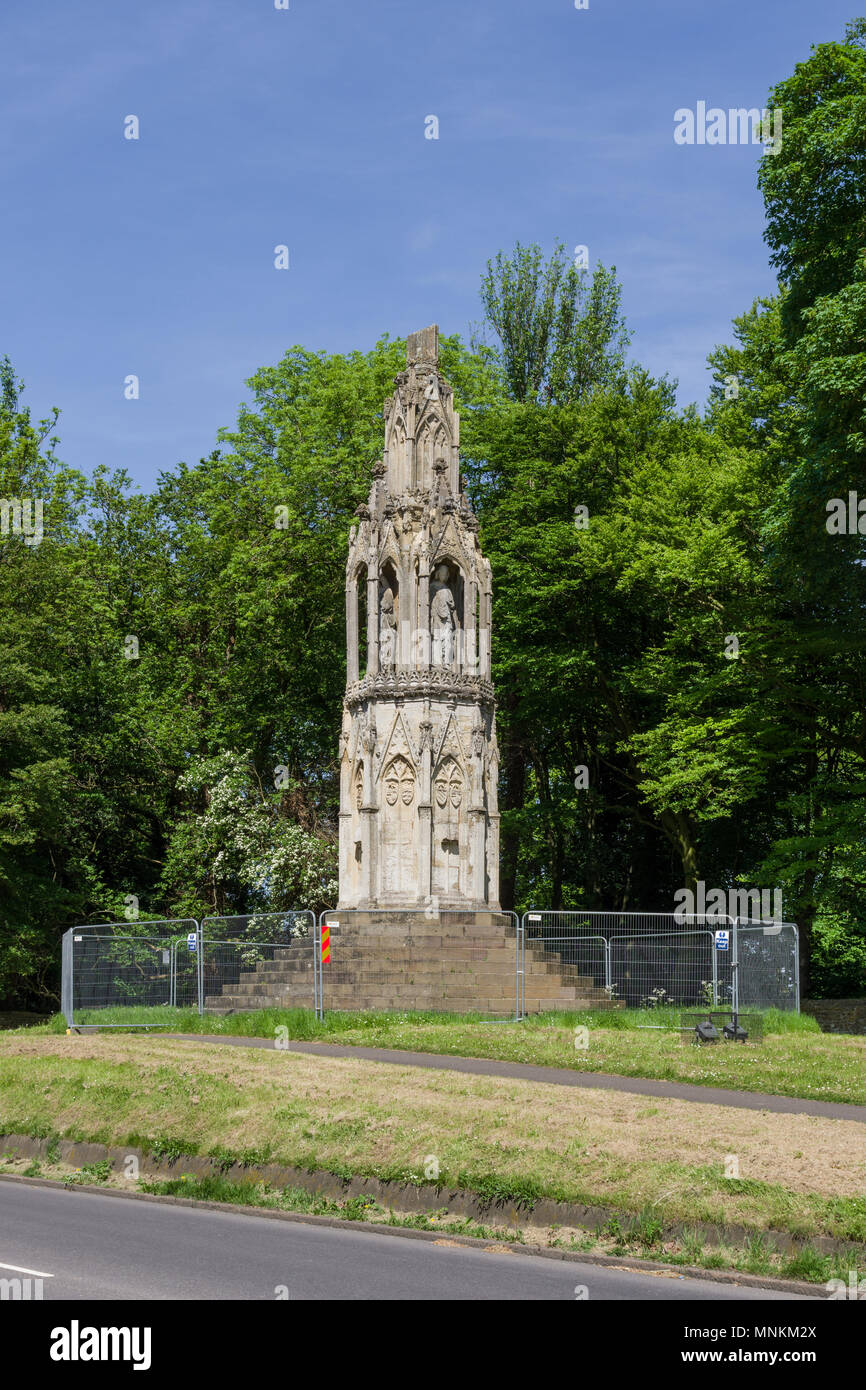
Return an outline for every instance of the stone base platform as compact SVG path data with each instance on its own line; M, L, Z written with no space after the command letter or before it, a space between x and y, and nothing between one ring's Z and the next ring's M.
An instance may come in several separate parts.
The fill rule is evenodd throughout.
M490 1014L514 1017L517 967L517 933L511 916L494 912L443 912L436 918L419 913L377 914L373 911L361 913L335 912L330 928L331 962L321 965L324 1010L403 1010ZM288 947L272 949L274 957L242 971L238 980L205 997L208 1012L223 1013L261 1008L313 1007L313 942L301 939ZM622 1007L622 1001L613 1001L586 975L537 942L527 942L524 953L525 1011L530 1014L553 1010L578 1010Z

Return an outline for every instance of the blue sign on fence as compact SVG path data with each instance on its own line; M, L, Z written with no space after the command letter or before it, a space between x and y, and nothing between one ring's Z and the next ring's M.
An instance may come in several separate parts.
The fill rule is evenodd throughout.
M715 933L715 949L720 950L729 950L729 942L730 934L728 930L717 930Z
M187 935L187 942L188 950L192 952L196 951L197 947L197 940L196 933L192 932Z

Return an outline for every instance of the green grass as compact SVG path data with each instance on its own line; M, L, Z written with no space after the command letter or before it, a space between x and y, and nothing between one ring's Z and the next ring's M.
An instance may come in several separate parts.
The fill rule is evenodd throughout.
M79 1012L75 1026L111 1028L113 1024L128 1027L146 1027L150 1030L274 1038L277 1027L286 1026L292 1039L326 1040L336 1035L353 1034L362 1029L377 1034L399 1025L476 1024L487 1019L488 1015L424 1012L336 1012L328 1014L325 1019L317 1019L312 1010L297 1008L284 1010L271 1008L227 1015L199 1014L193 1009L179 1009L167 1007L117 1007ZM62 1014L55 1014L46 1024L8 1031L25 1032L29 1035L66 1033L66 1023Z
M763 1013L764 1042L746 1047L722 1043L703 1048L683 1045L678 1031L679 1010L608 1010L537 1015L518 1023L488 1023L479 1016L426 1013L330 1013L321 1021L309 1009L265 1010L227 1015L198 1015L194 1010L144 1009L95 1010L81 1017L82 1024L153 1024L161 1031L317 1041L492 1059L799 1097L866 1105L866 1037L823 1034L812 1016L771 1010ZM47 1024L25 1030L27 1036L65 1032L65 1022L59 1014ZM575 1031L578 1026L588 1029L588 1047L577 1049Z
M587 1027L592 1030L635 1031L679 1030L681 1011L677 1008L602 1010L578 1012L553 1011L529 1017L516 1025L506 1023L491 1025L487 1014L408 1011L332 1012L317 1020L312 1010L297 1008L284 1010L272 1008L226 1015L199 1014L194 1009L159 1007L117 1007L79 1012L75 1025L108 1027L115 1025L150 1027L155 1031L192 1032L241 1036L274 1037L277 1026L288 1026L291 1039L321 1039L364 1031L372 1033L389 1032L409 1026L454 1026L513 1027L520 1029ZM765 1034L797 1033L820 1034L818 1022L810 1015L771 1009L760 1012ZM46 1023L14 1031L32 1035L67 1032L63 1014L55 1014Z
M111 1160L107 1159L87 1164L79 1169L75 1169L65 1177L65 1186L71 1186L79 1184L87 1185L107 1183L112 1173L113 1166Z
M853 1179L836 1196L825 1166L815 1161L813 1191L786 1185L787 1173L802 1175L792 1145L814 1139L817 1154L835 1153L829 1131L836 1121L754 1114L743 1132L743 1178L725 1178L723 1160L732 1138L707 1130L701 1107L678 1105L675 1135L653 1140L661 1122L648 1118L675 1103L661 1100L645 1111L644 1098L580 1092L574 1088L530 1087L522 1081L396 1066L376 1067L351 1056L332 1065L310 1056L281 1057L276 1051L177 1045L152 1035L139 1039L117 1034L79 1041L57 1038L0 1039L0 1133L32 1135L46 1141L42 1165L58 1152L58 1139L101 1143L126 1153L138 1148L173 1167L166 1180L183 1180L186 1155L213 1158L212 1179L266 1181L266 1163L421 1187L428 1180L427 1159L435 1155L438 1187L474 1193L494 1209L506 1207L531 1216L543 1198L623 1213L622 1231L607 1233L621 1244L654 1250L659 1241L659 1223L739 1225L756 1232L787 1231L801 1242L825 1235L866 1247L866 1197ZM839 1160L862 1165L859 1125L839 1126ZM742 1255L756 1269L767 1256L757 1242ZM781 1144L771 1165L759 1161L776 1136ZM612 1029L606 1036L625 1041L644 1036ZM800 1036L777 1036L779 1046L800 1042Z

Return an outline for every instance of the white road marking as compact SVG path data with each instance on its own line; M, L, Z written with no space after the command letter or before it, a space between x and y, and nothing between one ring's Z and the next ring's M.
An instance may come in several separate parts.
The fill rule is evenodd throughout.
M0 1269L5 1269L31 1276L41 1278L52 1278L54 1274L37 1271L0 1262Z

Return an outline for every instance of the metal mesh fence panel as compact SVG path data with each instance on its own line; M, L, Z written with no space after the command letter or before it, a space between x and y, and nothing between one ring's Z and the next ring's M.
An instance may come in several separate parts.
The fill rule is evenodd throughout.
M611 938L610 944L612 984L615 998L622 999L628 1008L650 1008L669 1005L695 1004L713 999L713 935L705 929L679 932L646 934L625 933Z
M524 924L524 950L532 964L539 970L543 967L548 974L558 975L564 987L575 989L574 999L566 998L560 1001L560 1007L571 1008L607 1006L612 1001L609 944L605 936L589 934L579 930L559 929L554 922L545 927L535 920ZM539 1011L545 1005L535 992L534 1007L532 988L528 1006L524 992L520 1014Z
M73 928L64 940L62 994L68 1026L82 1021L81 1016L94 1011L170 1007L197 1007L199 994L198 969L198 923L192 919L162 919L155 921L131 923L111 923ZM139 1026L132 1021L100 1021L100 1027Z
M203 1007L206 1012L226 1013L266 1008L301 1008L317 1011L317 984L315 916L311 910L288 911L203 919L201 930L201 962Z
M667 1005L799 1010L798 932L794 923L729 922L712 916L683 920L675 914L645 913L529 911L522 924L512 912L395 909L391 911L330 911L317 918L308 910L207 918L200 928L192 918L92 925L70 929L63 937L61 1007L70 1027L101 1011L196 1007L222 1013L269 1007L371 1011L376 1010L475 1014L491 1018L521 1018L527 1013ZM142 1026L141 1014L135 1020L107 1019L100 1027ZM724 927L726 949L717 949L716 934Z
M705 918L691 917L682 922L673 914L594 911L534 910L524 915L527 945L533 941L542 943L547 951L592 977L590 982L584 980L579 992L579 1008L615 1007L650 1008L666 1005L699 1004L714 999L715 966L712 933L707 928Z
M794 923L738 923L736 937L736 954L739 1008L763 1009L776 1008L787 1011L799 1011L799 949L798 932ZM725 1004L733 1003L733 974L734 956L733 950L719 954L719 1002Z
M734 1002L734 981L739 980L739 1007L799 1009L797 928L792 923L744 922L708 915L686 917L679 914L534 910L524 914L527 949L535 942L560 961L592 974L594 986L603 986L614 1002L635 1008L664 1006L693 1007L704 1005L731 1006ZM603 943L605 967L603 979L599 957L599 942ZM716 932L726 933L717 945Z
M600 910L560 910L531 908L523 915L527 930L531 928L542 936L558 932L565 934L582 932L586 934L603 936L606 940L619 935L632 934L639 935L682 930L694 930L711 927L711 921L705 916L676 914L660 912L623 912Z
M318 964L320 983L320 1010L397 1011L473 1014L494 1018L518 1017L522 956L520 923L514 913L494 911L392 909L388 910L335 910L320 914Z
M72 977L73 929L68 929L62 937L61 975L61 1011L66 1019L67 1027L71 1027L74 1021L74 1010L72 992Z

